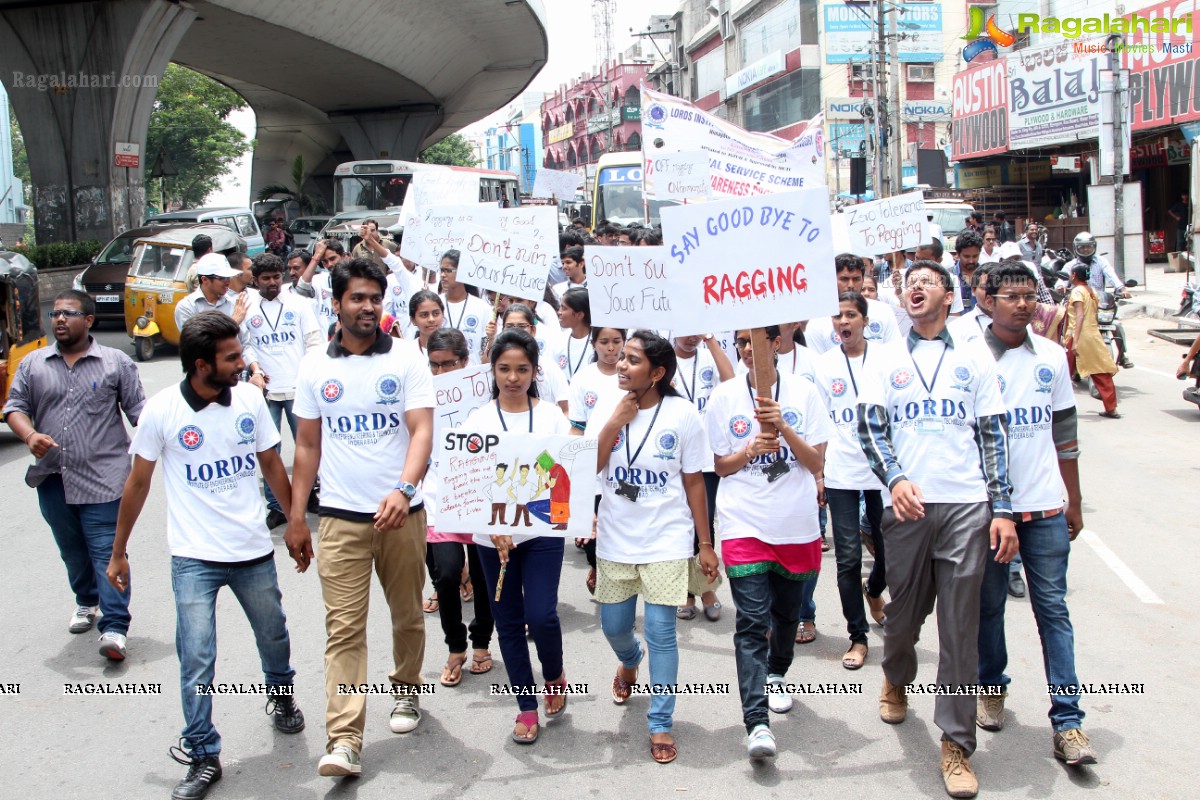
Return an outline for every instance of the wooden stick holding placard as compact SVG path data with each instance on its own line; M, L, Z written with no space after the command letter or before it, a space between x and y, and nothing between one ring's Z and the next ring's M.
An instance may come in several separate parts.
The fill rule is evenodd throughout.
M765 328L759 327L750 330L751 338L752 358L754 366L754 381L755 397L767 397L772 383L772 374L775 368L774 363L775 355L770 345L770 339ZM761 433L771 436L778 434L776 428L771 423L760 423Z

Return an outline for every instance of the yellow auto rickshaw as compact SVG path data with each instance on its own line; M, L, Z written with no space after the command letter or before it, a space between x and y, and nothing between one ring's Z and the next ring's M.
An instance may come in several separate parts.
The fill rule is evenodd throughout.
M126 282L125 322L127 331L133 340L134 357L141 362L151 359L158 343L178 345L179 332L175 322L176 304L194 290L194 279L188 280L193 260L191 245L194 238L202 234L212 237L214 251L227 255L234 251L246 252L246 241L223 225L190 225L183 227L165 228L137 240Z
M9 251L0 251L0 333L0 385L3 389L3 396L0 400L0 408L7 400L10 388L20 362L27 354L46 345L47 341L41 320L41 312L39 300L37 270L23 254Z

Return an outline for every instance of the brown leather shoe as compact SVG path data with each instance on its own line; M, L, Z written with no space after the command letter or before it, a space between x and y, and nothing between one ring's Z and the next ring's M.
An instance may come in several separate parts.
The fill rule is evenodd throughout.
M906 690L902 687L893 686L885 674L879 701L880 718L887 724L899 724L905 720L908 704Z
M941 770L946 790L951 797L960 798L974 798L978 792L978 781L971 768L967 756L961 747L954 742L943 740L941 744Z
M1053 751L1055 757L1072 766L1097 764L1097 755L1086 734L1080 729L1069 729L1061 732L1055 732L1053 736Z
M864 595L869 612L876 623L882 625L884 621L884 611L885 601L882 596L876 597L872 597L867 590L867 581L864 580L862 585Z

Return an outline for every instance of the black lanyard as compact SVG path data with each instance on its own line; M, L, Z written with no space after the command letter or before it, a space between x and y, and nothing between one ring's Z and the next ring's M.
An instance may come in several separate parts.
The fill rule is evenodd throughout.
M625 427L625 447L627 458L627 466L632 468L636 460L640 455L651 434L664 399L660 398L657 405L649 426L637 450L630 456L629 446L630 434L629 423Z
M940 357L934 372L932 382L926 380L912 352L910 352L910 358L917 373L930 398L932 399L933 391L936 386L938 375L948 348L948 344L943 340L943 351Z
M496 411L504 431L508 433L508 428L500 408L499 400L497 399L495 402ZM529 407L529 428L528 433L533 434L533 426L532 397L527 396Z
M470 295L463 302L463 308L460 314L459 319L457 324L452 324L450 327L461 331L461 325L467 311ZM449 308L450 302L447 297L446 301L447 311L447 318L450 319L449 312Z
M747 371L746 378L746 382L749 395L753 406L757 409L757 404L755 399L755 395L751 385L750 373ZM780 392L780 387L782 382L781 377L777 372L775 386L774 401L778 403Z
M681 384L687 394L688 400L695 403L695 391L697 374L698 358L698 351L693 357L692 382L690 390L681 374L679 377Z
M579 359L571 369L571 342L575 338L569 333L566 347L567 365L570 370L567 377L571 379L581 366L583 360L586 355L586 351L591 342L591 333L589 332Z
M276 316L274 324L272 323L263 304L263 301L260 299L259 307L264 319L274 333L276 331L282 314L284 309L282 301L279 301L280 308Z
M845 352L843 344L842 350L846 363L852 385L854 389L856 400L858 395L858 390L856 381L851 364L849 356ZM862 357L862 365L865 369L865 360L867 356L867 349L868 343L864 341L864 351Z

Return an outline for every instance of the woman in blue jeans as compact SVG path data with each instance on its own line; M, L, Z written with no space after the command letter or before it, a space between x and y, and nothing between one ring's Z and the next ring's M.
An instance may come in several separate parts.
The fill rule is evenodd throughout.
M715 579L719 563L706 530L707 504L702 471L710 457L698 410L670 385L678 363L668 340L641 329L629 337L617 365L620 398L592 415L585 435L598 436L598 470L603 479L597 531L597 599L601 604L601 627L620 662L613 681L613 703L623 705L636 689L639 664L649 649L651 686L637 689L651 695L648 716L651 757L662 765L674 761L678 753L672 733L678 663L675 609L686 601L693 530L701 531L699 562L710 583ZM637 596L644 598L645 649L634 633Z
M868 323L866 298L855 291L840 295L839 314L833 317L833 328L841 340L840 346L821 355L816 364L818 384L838 432L828 450L824 473L825 493L834 534L838 590L851 644L841 661L844 668L854 671L862 667L868 654L868 624L864 607L864 598L874 621L882 625L885 582L885 553L881 527L883 486L871 470L857 438L857 402L860 379L872 354L863 333ZM860 493L864 498L866 514L874 547L874 564L866 581L862 580L862 546L859 509Z
M816 477L823 467L825 444L834 433L816 387L804 378L779 374L774 358L781 341L779 326L766 327L770 357L769 382L757 383L750 330L738 330L735 340L747 369L745 377L721 384L710 397L704 422L721 481L716 502L729 587L737 608L734 643L748 757L754 759L775 757L776 744L769 722L769 710L784 714L793 705L784 687L784 678L791 664L806 585L814 583L821 561ZM764 433L764 424L774 429Z
M511 690L517 695L518 711L511 739L522 744L533 744L540 735L536 686L525 631L534 641L545 681L545 709L547 720L560 717L566 710L562 633L557 611L559 583L564 555L564 539L517 534L479 535L474 536L492 604L492 615ZM554 404L537 399L538 345L531 335L518 329L506 329L498 335L489 353L493 376L493 401L471 412L463 427L478 432L509 432L568 435L571 427L562 411ZM499 601L494 600L502 565L507 565Z

